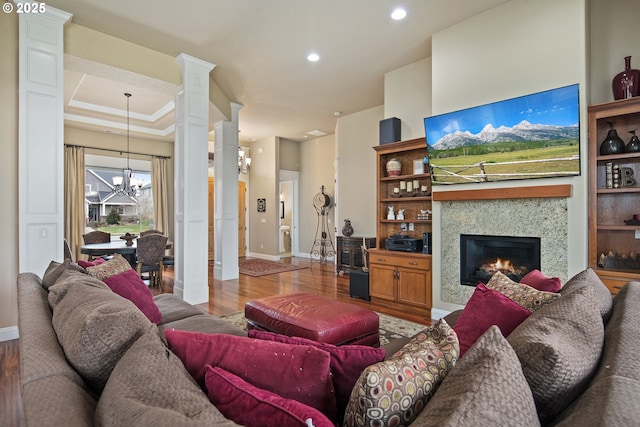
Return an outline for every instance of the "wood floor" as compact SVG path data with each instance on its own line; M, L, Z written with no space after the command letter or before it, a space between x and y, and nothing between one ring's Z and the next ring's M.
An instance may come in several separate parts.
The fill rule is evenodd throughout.
M349 275L340 276L335 273L335 265L312 262L307 259L293 257L284 261L308 268L288 272L257 277L241 275L239 279L225 281L213 280L212 263L209 267L209 282L210 292L209 303L198 306L214 315L223 315L243 310L247 301L272 295L299 292L308 292L367 307L373 310L427 325L431 324L430 316L409 313L401 308L389 308L388 306L349 297ZM19 375L18 340L0 342L0 427L18 427L20 423L21 411ZM164 291L154 290L154 293L173 292L173 270L167 270L163 276Z

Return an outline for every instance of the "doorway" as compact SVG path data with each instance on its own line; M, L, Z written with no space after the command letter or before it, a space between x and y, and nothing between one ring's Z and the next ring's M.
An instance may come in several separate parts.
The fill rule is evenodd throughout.
M246 235L247 231L246 224L246 183L240 180L238 183L238 257L242 257L246 256ZM215 199L215 182L213 177L209 177L208 182L208 202L209 206L208 225L208 259L213 262L215 253L214 226L215 223L214 218L215 207L214 203Z
M299 251L298 248L299 242L298 237L298 202L299 172L286 170L281 170L279 181L280 208L279 221L279 229L278 233L279 239L278 245L280 258L286 257L297 256Z

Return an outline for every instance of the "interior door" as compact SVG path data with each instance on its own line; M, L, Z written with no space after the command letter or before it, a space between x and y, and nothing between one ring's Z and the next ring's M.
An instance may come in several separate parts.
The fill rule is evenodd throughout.
M238 256L243 258L246 254L246 183L240 180L238 183ZM215 246L214 233L215 191L214 193L215 182L213 177L208 177L208 202L209 206L208 225L208 258L210 261L214 260L214 252Z
M238 186L238 256L242 257L246 256L246 183L242 181L239 181Z

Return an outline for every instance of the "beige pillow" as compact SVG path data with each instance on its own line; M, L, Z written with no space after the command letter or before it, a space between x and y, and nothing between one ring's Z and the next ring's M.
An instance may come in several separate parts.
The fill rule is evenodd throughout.
M227 420L211 402L207 396L194 381L178 358L166 348L156 334L150 333L140 337L123 356L114 369L106 385L98 403L95 419L97 425L108 426L138 425L143 426L237 426L231 421Z
M88 274L101 280L105 279L132 269L130 264L121 254L115 253L111 259L103 263L93 266L86 268Z
M531 388L536 404L540 420L544 424L549 421L585 390L592 375L597 367L604 343L604 327L593 291L590 287L583 287L541 308L535 312L522 323L509 335L508 340L518 356L525 376Z
M55 261L51 261L48 267L43 276L42 282L42 286L47 289L53 285L59 278L64 272L69 270L83 273L87 273L85 269L77 264L72 262L70 258L66 258L63 263L59 263Z
M503 294L516 303L532 312L546 304L562 296L558 293L540 291L528 285L515 282L501 272L496 272L489 281L486 286Z
M415 421L415 425L444 427L451 426L540 426L533 397L517 356L507 341L502 335L498 327L494 325L489 328L464 355L447 375L436 393L428 402L424 410Z
M436 390L449 370L453 367L458 359L459 347L456 332L442 319L435 324L413 337L411 341L389 359L370 366L363 371L352 391L345 413L344 427L391 425L409 425L422 410L428 400Z
M594 293L602 317L606 322L610 315L612 308L612 298L611 293L609 290L592 268L587 268L587 269L577 274L566 283L560 291L562 295L568 294L578 289L585 287L589 287L593 289Z
M114 366L130 346L144 333L152 329L152 324L134 304L114 293L103 283L86 275L76 273L77 277L71 276L69 280L62 280L62 276L49 290L48 300L53 312L52 323L59 341L69 362L93 389L100 392L104 386ZM86 285L78 282L85 279Z

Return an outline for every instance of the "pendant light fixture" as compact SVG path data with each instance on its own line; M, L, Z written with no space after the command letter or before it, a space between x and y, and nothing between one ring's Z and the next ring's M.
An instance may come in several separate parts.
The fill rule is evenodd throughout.
M132 197L139 197L143 195L143 189L142 191L143 180L134 178L134 174L129 164L130 146L130 101L131 93L123 93L127 99L127 164L126 168L122 169L122 173L121 176L114 176L112 179L114 188L112 193L124 195Z

